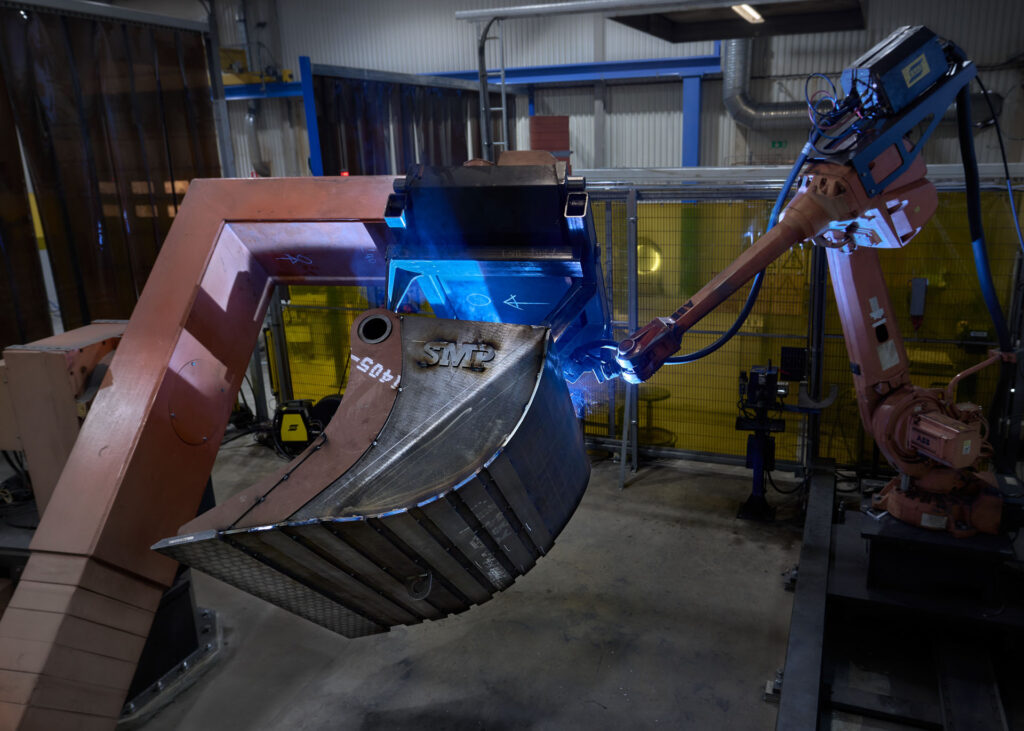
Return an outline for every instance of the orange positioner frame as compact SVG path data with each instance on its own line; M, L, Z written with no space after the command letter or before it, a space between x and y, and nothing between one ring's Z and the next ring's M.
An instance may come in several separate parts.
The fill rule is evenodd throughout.
M31 557L0 624L0 729L114 728L161 594L173 579L176 563L150 550L151 545L194 518L275 284L371 284L385 281L384 251L388 235L383 216L392 177L200 180L191 184L33 539Z

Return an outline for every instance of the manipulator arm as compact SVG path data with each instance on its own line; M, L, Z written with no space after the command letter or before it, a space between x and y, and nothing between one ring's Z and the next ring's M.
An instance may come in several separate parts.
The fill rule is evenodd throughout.
M801 188L784 212L779 224L770 230L669 317L657 318L619 343L616 359L626 380L635 383L647 380L679 349L683 334L729 297L739 288L795 244L811 239L831 247L856 246L860 245L881 248L901 248L916 234L935 211L937 198L934 187L926 180L924 164L919 158L885 190L872 198L867 195L853 166L822 163L812 165ZM893 145L881 154L873 166L879 176L897 168L902 158Z

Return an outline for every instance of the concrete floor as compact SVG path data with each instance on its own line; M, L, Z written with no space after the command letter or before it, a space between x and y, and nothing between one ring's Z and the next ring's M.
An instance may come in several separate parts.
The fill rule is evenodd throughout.
M510 589L464 614L355 640L345 639L215 580L195 574L197 603L219 611L227 646L206 675L145 725L146 731L218 729L623 729L628 728L771 729L777 709L760 698L766 681L783 665L792 595L783 591L781 575L797 562L801 530L789 521L764 526L735 520L736 508L750 490L748 470L698 463L660 461L643 468L624 491L617 488L618 466L609 461L595 463L590 486L577 512L548 556ZM244 438L223 448L213 477L219 498L250 483L277 460L271 453ZM774 495L783 516L796 508Z

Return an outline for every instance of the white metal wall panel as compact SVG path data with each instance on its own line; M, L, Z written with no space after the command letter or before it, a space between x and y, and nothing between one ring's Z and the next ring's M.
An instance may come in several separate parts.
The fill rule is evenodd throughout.
M609 86L607 90L605 146L609 167L676 167L680 165L682 152L682 92L680 83ZM535 96L536 114L570 115L570 140L573 166L580 168L591 168L594 164L594 95L591 87L538 90ZM528 117L517 119L517 142L524 147L528 145Z
M648 58L668 58L707 55L714 53L714 41L673 44L649 34L638 31L615 21L607 20L604 25L606 61L630 60Z
M905 25L925 25L941 36L954 40L977 65L982 66L998 64L1021 51L1024 46L1024 3L1019 0L977 0L967 3L950 0L890 0L870 2L866 9L866 30L830 33L781 36L755 42L755 50L761 50L762 54L755 54L752 72L755 76L805 75L817 71L836 74L895 29ZM759 66L757 62L759 57L768 62Z
M518 0L377 0L374 4L349 0L306 0L301 3L278 0L285 65L295 66L299 55L310 55L316 62L418 73L474 69L476 25L455 20L455 10L523 4ZM835 73L900 24L926 24L938 33L955 39L981 66L998 63L1020 50L1024 32L1024 2L1000 0L977 0L968 6L955 0L901 0L868 4L866 31L781 36L756 42L768 64L754 67L755 75L803 75L816 71ZM506 23L506 65L523 66L594 61L595 15L572 15L511 20ZM703 55L712 51L712 42L672 44L611 21L604 22L605 60ZM224 44L237 43L240 39L229 30L235 18L232 6L221 5ZM496 43L489 51L489 65L496 63Z
M418 2L399 0L380 0L370 3L351 0L306 0L300 3L278 0L284 62L295 66L299 55L308 55L317 63L416 73L468 70L476 68L476 41L478 30L475 24L455 20L455 10L520 5L519 0L422 0ZM505 22L506 67L588 62L593 60L594 38L594 18L591 14L548 18L525 18ZM497 42L488 44L488 65L497 66Z
M295 67L299 55L308 55L317 63L417 73L476 69L477 24L454 20L456 10L523 5L524 0L380 0L370 3L347 0L306 0L300 3L278 0L284 63ZM592 14L573 15L515 19L504 22L506 67L549 65L589 62L602 59L595 57L595 34L604 34L605 60L627 60L712 54L714 42L673 44ZM497 42L488 44L488 66L498 66Z
M730 166L747 164L747 155L745 138L742 133L744 130L733 122L726 111L722 99L722 80L705 80L702 86L700 164L704 166Z
M579 168L593 167L594 157L594 96L592 87L546 89L538 90L535 95L535 112L539 115L568 115L570 119L570 148L572 152L571 161L573 166ZM523 134L518 138L522 149L528 146L528 119L524 118L522 126Z
M505 64L507 68L527 66L556 65L594 61L595 37L595 17L588 15L514 19L504 22ZM488 67L495 68L499 65L498 42L490 42L488 46ZM475 68L476 41L471 41L473 64L467 68ZM467 24L459 20L460 25Z
M674 83L617 86L609 86L606 123L608 163L610 167L677 167L681 165L682 145L682 85L678 82Z

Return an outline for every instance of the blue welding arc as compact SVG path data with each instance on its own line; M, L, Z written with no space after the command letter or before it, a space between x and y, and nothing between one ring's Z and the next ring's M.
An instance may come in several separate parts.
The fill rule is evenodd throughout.
M503 303L517 310L522 310L523 306L534 305L547 305L550 303L538 302L522 302L518 301L516 295L513 294L503 301Z

